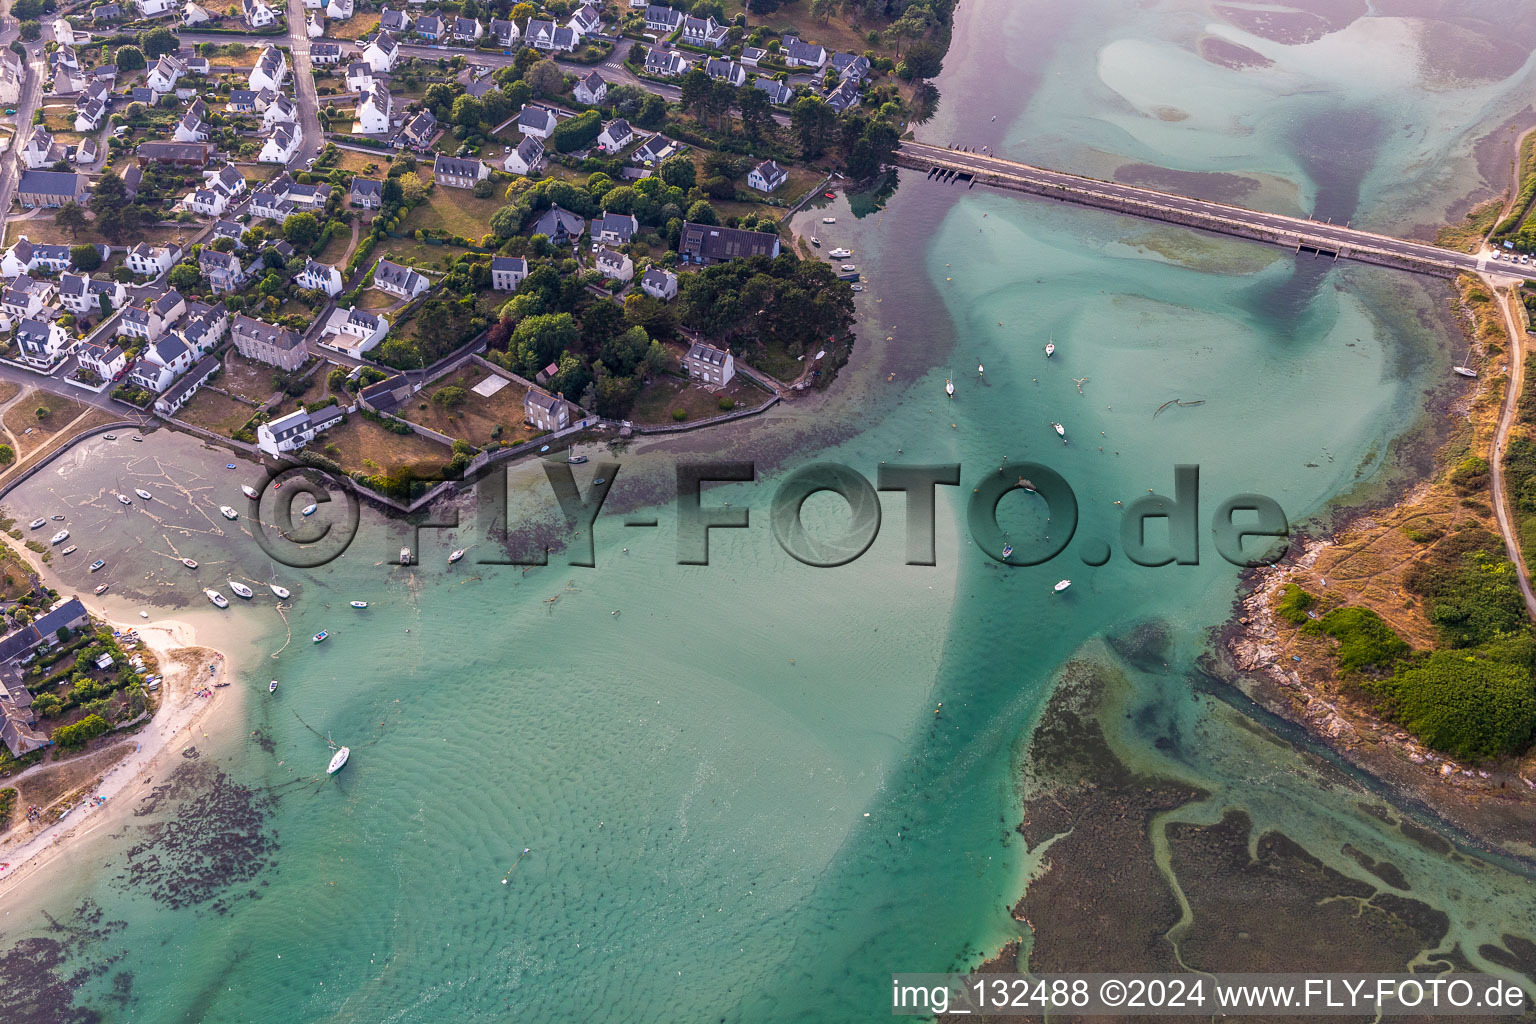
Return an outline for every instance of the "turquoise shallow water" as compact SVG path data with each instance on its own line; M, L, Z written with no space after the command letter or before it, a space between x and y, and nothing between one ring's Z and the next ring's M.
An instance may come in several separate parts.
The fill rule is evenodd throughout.
M1393 441L1420 427L1426 389L1442 383L1454 343L1441 285L1367 268L1296 263L1269 250L1096 213L906 180L883 211L857 222L840 202L822 240L851 245L872 286L861 298L862 344L832 394L782 408L738 430L630 450L614 494L666 478L677 450L758 459L759 482L712 487L708 500L752 507L752 528L713 534L709 567L675 565L674 518L664 503L654 533L598 522L598 569L501 567L443 564L458 540L427 534L419 570L388 567L406 533L365 511L360 540L335 564L281 576L298 594L286 623L262 601L221 614L205 606L172 559L190 553L208 575L265 580L273 568L252 542L207 514L234 494L224 456L163 432L128 454L96 441L10 497L13 510L68 504L81 543L117 550L118 614L154 604L189 620L236 659L247 694L244 722L198 744L200 760L251 791L273 849L214 902L174 908L120 877L147 825L201 816L173 805L92 840L8 904L0 946L91 899L125 927L78 954L81 963L121 957L79 994L109 1019L408 1021L534 1019L696 1020L877 1019L890 970L941 970L989 952L1019 929L1007 913L1034 862L1016 834L1015 750L1066 658L1136 623L1160 619L1172 635L1169 671L1133 675L1146 713L1123 729L1146 763L1197 781L1214 794L1201 814L1239 805L1354 875L1343 842L1400 865L1423 897L1458 903L1452 939L1472 951L1501 924L1531 928L1527 881L1472 861L1450 866L1403 842L1293 750L1258 739L1190 683L1190 666L1231 604L1237 573L1205 547L1199 567L1137 568L1119 553L1116 501L1171 488L1175 463L1200 465L1204 516L1225 495L1257 489L1301 522L1340 494L1388 486ZM905 567L902 501L887 494L879 539L859 561L830 571L797 564L773 543L766 508L783 473L814 458L841 461L873 478L881 461L961 462L963 485L940 490L937 566ZM963 529L969 489L1006 459L1044 461L1071 482L1083 510L1077 538L1056 563L1007 571L981 556ZM1104 124L1124 116L1093 84L1102 60L1019 69L1020 109L997 123L1028 126L1042 108L1027 76L1070 66L1083 92L1062 109ZM1272 172L1315 194L1280 131L1248 139L1245 161L1184 152L1188 166ZM143 483L165 496L161 519L85 506L106 490ZM1053 35L1061 59L1111 45L1092 22L1066 20ZM947 76L941 138L982 87L960 71ZM1118 29L1165 53L1183 14ZM1030 10L994 6L997 49L1027 33ZM1018 497L1003 505L1011 536L1047 532ZM321 783L328 733L354 750L345 772ZM807 505L811 525L833 531L847 518L834 500ZM511 482L524 507L538 504L541 473L527 466ZM173 872L203 870L161 837L157 850ZM1097 538L1115 546L1110 563L1090 569L1079 556ZM133 975L126 1003L106 998L118 971ZM1355 102L1354 84L1333 83L1331 96ZM1204 404L1153 412L1172 398Z

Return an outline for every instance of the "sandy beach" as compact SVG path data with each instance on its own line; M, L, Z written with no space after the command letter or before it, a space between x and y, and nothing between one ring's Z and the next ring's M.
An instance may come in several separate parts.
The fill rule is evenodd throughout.
M197 646L195 629L183 621L171 619L128 625L109 620L87 602L93 616L119 631L137 630L142 642L157 656L164 677L160 689L161 702L152 719L122 744L131 750L86 789L86 796L64 818L47 825L20 825L0 840L0 898L7 894L18 880L49 863L85 836L118 820L130 810L136 796L148 792L153 780L163 773L167 760L188 746L202 742L218 718L211 711L239 708L235 687L208 687L211 682L233 682L236 668L221 652ZM56 762L46 761L3 782L22 789L22 805L26 804L26 779L58 767ZM195 694L206 686L213 696L200 697ZM217 665L217 674L210 674L209 665Z

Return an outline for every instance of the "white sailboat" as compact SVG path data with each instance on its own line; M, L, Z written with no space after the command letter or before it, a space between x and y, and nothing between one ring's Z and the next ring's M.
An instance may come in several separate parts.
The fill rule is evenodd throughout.
M269 583L269 588L274 595L280 599L285 600L291 596L289 590L274 583Z
M400 550L399 561L401 565L408 565L412 564L412 554L411 549L407 546L403 546Z
M366 609L368 606L368 602L355 600L350 602L351 606L358 609Z
M1047 344L1044 350L1048 359L1053 356L1056 350L1056 347L1052 338Z
M455 549L450 555L448 560L449 564L453 564L463 558L466 553L467 549Z
M1471 347L1469 346L1467 355L1464 359L1463 364L1459 365L1453 366L1453 372L1459 375L1470 378L1476 378L1478 374L1477 370L1470 366Z
M945 383L945 391L948 396L952 398L954 394L955 389L951 378L947 377Z
M350 754L349 748L345 746L338 749L331 760L327 769L327 775L334 774L338 771L346 764Z
M205 590L205 594L212 603L217 607L221 609L228 609L229 603L226 598L216 590L210 588Z
M132 504L131 500L125 494L118 494L117 499L122 504L126 506Z
M232 591L240 597L248 599L254 595L252 589L241 582L231 579L228 583Z
M147 501L152 499L152 495L146 489L138 488L134 491L140 498Z
M249 498L255 500L260 499L260 493L253 487L249 485L241 485L242 492Z
M59 530L51 539L50 544L55 545L61 543L69 537L69 533L68 530Z
M224 505L219 507L221 513L227 520L237 520L239 513L235 509L227 505Z

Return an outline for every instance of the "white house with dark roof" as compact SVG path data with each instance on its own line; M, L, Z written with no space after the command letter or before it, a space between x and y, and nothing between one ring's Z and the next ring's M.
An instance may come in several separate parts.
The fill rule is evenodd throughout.
M488 25L488 31L503 48L511 48L521 37L521 31L514 20L492 18Z
M152 247L141 241L129 251L125 261L130 270L139 275L155 277L169 270L180 257L182 251L177 247L170 245Z
M362 52L362 60L370 66L375 73L386 73L392 70L399 56L399 45L389 33L380 31L365 47Z
M647 294L662 301L670 301L676 297L678 288L678 276L670 271L653 266L646 270L641 279L641 290Z
M118 333L152 342L160 338L169 326L185 313L186 308L185 299L174 289L169 289L157 298L150 300L144 300L125 309L118 322Z
M227 163L217 170L205 170L202 175L207 182L207 187L232 198L243 194L248 186L244 177L233 164Z
M693 67L682 55L674 51L663 50L659 47L653 47L647 53L644 66L645 71L650 74L663 77L677 77L685 74Z
M476 183L489 177L489 167L480 159L448 157L438 153L435 159L433 168L434 180L440 185L457 188L472 188Z
M412 299L429 289L430 283L425 277L413 269L393 262L382 257L376 264L373 273L373 287L400 298Z
M190 351L182 340L173 334L146 347L129 374L129 380L137 386L157 393L166 390L180 372L191 365L192 360Z
M597 5L589 2L584 4L574 12L567 23L568 27L580 37L602 32L603 27L602 12Z
M721 49L727 44L728 25L717 23L711 15L702 19L687 15L682 22L680 40L687 45L709 49Z
M78 363L104 381L112 381L126 368L127 358L122 348L116 345L104 346L87 342L79 347L76 352Z
M385 7L380 12L379 30L394 34L403 34L411 30L413 22L409 15L404 11L395 11Z
M220 361L214 356L205 356L195 364L160 395L154 403L155 411L164 416L174 416L196 393L221 367Z
M712 80L723 82L734 87L739 87L745 84L747 77L745 69L740 65L728 59L710 58L705 63L705 71Z
M771 103L778 105L785 105L795 99L795 93L793 89L784 83L776 80L758 76L752 83L753 87L766 93Z
M41 317L56 297L57 289L53 282L46 279L35 279L27 275L21 275L14 280L0 296L0 305L7 319L13 322L30 317Z
M526 103L520 110L516 123L517 128L522 134L546 140L553 132L558 123L557 115L547 108Z
M335 266L321 263L311 258L307 258L303 269L294 278L301 287L322 291L333 298L342 291L343 281L341 273Z
M339 65L346 55L340 44L327 42L318 42L311 45L310 59L313 64L324 66L334 66Z
M747 181L749 187L764 193L771 193L783 185L788 179L788 173L773 160L765 160L748 172Z
M515 291L528 272L526 260L518 257L493 256L491 263L492 289L499 291Z
M670 7L661 5L647 5L644 16L646 30L664 37L671 34L679 29L683 23L685 16L682 12L677 11Z
M695 342L689 349L683 359L683 365L690 379L702 381L707 384L722 385L728 384L735 374L733 357L730 352L701 342Z
M837 52L832 55L830 59L831 66L841 79L854 78L859 81L866 79L872 72L872 65L868 57L845 52Z
M350 19L354 12L354 0L329 0L326 10L326 14L331 20L344 21Z
M850 77L842 80L825 98L827 105L835 112L840 114L858 105L861 99L860 92L860 79Z
M78 316L92 315L101 311L101 297L105 297L110 307L114 309L122 305L126 298L126 289L122 283L106 279L94 280L88 275L64 272L59 279L58 294L60 304Z
M346 85L348 91L361 93L371 86L377 78L381 77L381 73L375 72L371 65L363 61L358 61L350 63L346 72Z
M525 136L515 148L509 149L503 161L503 169L514 174L527 175L538 169L545 159L545 149L542 142L534 136Z
M601 216L593 219L591 223L590 233L593 240L607 245L620 245L627 244L638 230L638 219L633 215L618 214L604 211Z
M757 67L761 59L767 55L766 49L750 46L744 46L741 52L740 59L742 64L752 67Z
M187 111L175 127L173 134L175 141L199 143L208 141L211 133L208 125L199 117L191 111Z
M258 162L285 164L294 159L302 142L302 126L296 122L292 124L278 125L266 141L258 157Z
M386 335L390 326L389 321L380 315L352 307L345 309L335 308L321 328L320 343L326 347L353 356L360 356L378 345Z
M439 129L439 123L431 110L423 109L409 117L391 144L396 148L409 148L423 153L429 148Z
M228 205L228 197L219 191L208 189L197 189L187 195L183 201L184 208L192 212L215 218L222 217Z
M633 262L630 256L624 253L615 251L603 246L597 250L594 262L596 269L607 278L627 282L633 278Z
M17 324L13 338L19 349L23 361L36 368L50 368L67 354L72 345L72 340L67 330L56 322L30 319L23 319Z
M269 131L281 124L294 125L298 120L298 108L294 101L285 94L279 94L269 103L263 111L263 125Z
M524 34L524 41L531 47L542 51L561 52L573 52L580 44L580 37L575 31L567 26L558 26L554 22L540 19L529 19Z
M597 71L593 71L578 81L573 90L573 96L578 102L590 106L600 105L606 99L607 91L607 83Z
M300 410L257 427L257 447L273 457L302 448L310 442L320 433L344 419L345 413L339 406L329 406L312 412Z
M52 136L43 125L33 126L21 151L22 159L28 169L39 169L55 162L52 158L54 144Z
M802 41L798 36L790 34L782 37L780 54L790 67L810 67L820 69L828 62L828 54L824 47Z
M169 54L163 54L149 71L146 78L146 86L154 92L157 97L175 91L180 78L187 73L186 65L179 59Z
M274 24L277 16L275 10L262 0L242 0L242 13L244 21L251 29L260 29Z
M662 161L682 150L678 143L659 134L654 134L629 156L629 161L636 164L647 167L659 166Z
M0 276L11 278L36 270L61 271L69 267L71 262L68 244L32 243L26 235L21 235L0 261ZM104 261L109 254L107 247L98 245Z
M249 74L248 83L250 90L259 91L264 88L271 89L274 93L280 92L289 70L287 58L283 51L269 43L262 51L257 62Z
M597 138L598 145L605 153L617 153L635 139L635 133L626 119L619 118L607 123Z
M357 130L363 134L377 135L387 133L391 125L392 104L391 95L387 84L382 81L376 81L366 89L356 110Z
M452 24L452 34L454 39L459 42L472 43L478 40L484 36L484 28L478 18L454 17Z

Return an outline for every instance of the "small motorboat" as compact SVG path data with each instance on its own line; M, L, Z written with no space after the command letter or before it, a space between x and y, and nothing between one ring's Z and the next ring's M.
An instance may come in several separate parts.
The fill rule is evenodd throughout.
M568 464L575 465L584 464L588 462L588 457L583 455L574 455L568 457L566 461Z
M108 588L109 584L105 583L96 587L94 593L99 596L105 592Z
M134 491L140 498L147 501L152 500L152 496L148 491L141 488L139 488Z
M1063 579L1054 585L1053 592L1059 593L1068 589L1071 585L1072 581L1069 579Z
M118 494L117 499L123 506L131 505L131 500L126 495Z
M340 770L346 764L349 757L350 751L348 747L342 746L335 754L331 760L327 769L327 775L333 774Z
M220 506L220 513L228 520L236 520L239 514L235 509L227 505Z
M53 521L65 521L65 516L61 515L54 515L50 517Z
M142 442L144 439L142 435L135 434L131 438L132 441L137 442Z
M274 583L269 583L269 588L274 595L280 599L284 600L288 599L291 595L289 590Z
M312 636L312 642L317 644L325 641L328 637L328 631L323 630Z
M984 369L983 365L979 363L977 370L978 375L984 375Z
M836 194L830 191L824 193L825 198L832 199L836 199Z
M253 597L253 592L251 588L240 582L232 579L227 581L232 591L240 597L246 599Z
M250 485L242 485L242 492L249 498L253 500L259 500L260 496L260 492Z
M275 678L269 682L269 694L274 693L278 686L278 682Z
M448 561L450 565L462 559L466 553L466 549L455 549L450 555Z
M836 217L824 217L822 221L823 224L836 224Z
M117 440L117 435L112 433L108 433L103 435L106 440L113 441Z
M180 561L187 567L194 570L198 567L198 563L194 560L190 558L184 558Z
M596 477L593 482L594 485L601 485L606 483L606 478L600 477Z
M1052 421L1051 426L1060 437L1065 438L1065 429L1060 423Z
M856 264L846 263L840 266L841 271L848 273L853 272L857 270Z
M404 546L400 549L399 560L401 565L408 565L412 564L412 554L411 550L408 546Z
M1011 557L1014 549L1010 542L1005 544L1002 550L1003 557L1006 559Z
M228 609L229 603L226 598L216 590L209 588L204 591L209 600L217 607L221 609Z
M1047 357L1049 358L1053 356L1056 349L1053 341L1048 341L1044 351Z
M61 554L65 556L72 554L77 550L77 546L73 545L70 545L62 549Z
M92 573L98 571L106 565L105 561L101 559L98 559L92 563L89 568Z
M350 602L351 607L359 609L366 609L368 606L368 602L355 600Z
M69 533L67 529L58 531L51 539L50 543L54 545L61 543L69 537Z
M550 445L543 445L539 450L541 454L546 453L550 450Z
M865 290L862 284L855 283L851 285L851 291L856 292L862 292Z
M945 391L948 396L953 397L955 389L951 379L946 378L945 385Z
M818 248L822 245L820 241L816 236L811 236L809 240L813 246Z
M30 524L30 529L38 529L45 525L47 521L45 518L39 518Z
M851 250L844 248L838 248L830 251L829 256L833 258L840 259L850 257L852 254Z
M316 511L318 507L317 503L311 503L302 509L302 515L307 517L311 515Z

